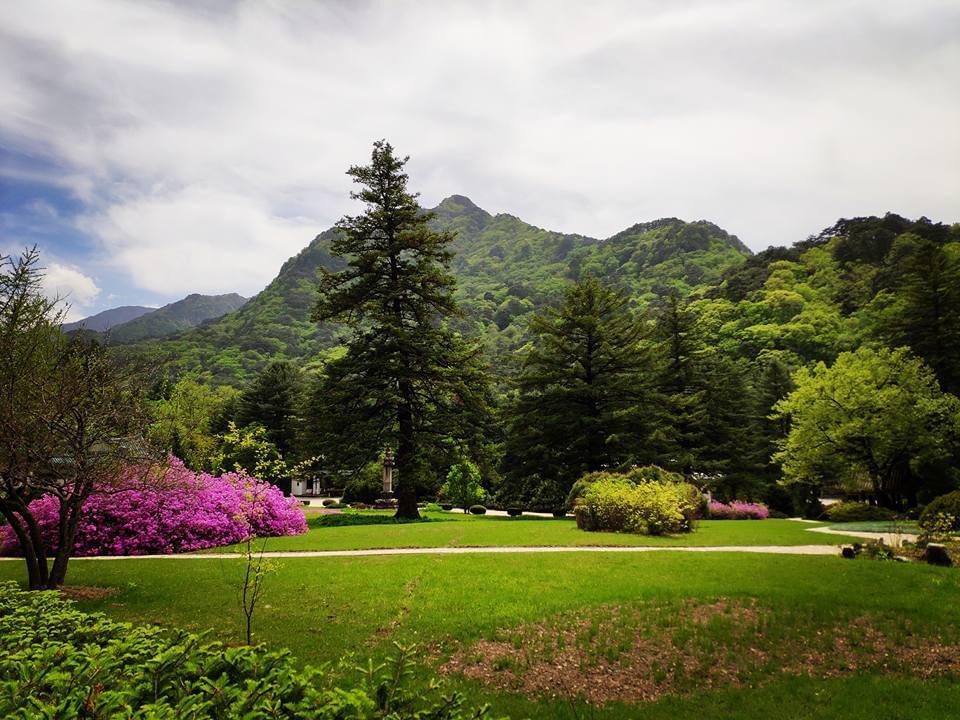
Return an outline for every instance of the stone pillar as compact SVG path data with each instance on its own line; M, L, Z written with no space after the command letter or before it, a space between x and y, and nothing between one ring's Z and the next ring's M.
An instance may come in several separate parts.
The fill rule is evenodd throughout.
M383 470L383 497L388 498L393 497L393 477L394 457L391 450L388 447L384 452L382 464Z

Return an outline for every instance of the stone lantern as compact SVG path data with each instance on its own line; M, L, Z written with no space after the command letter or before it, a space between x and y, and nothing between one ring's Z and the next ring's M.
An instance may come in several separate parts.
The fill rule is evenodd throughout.
M384 452L382 463L383 473L383 498L390 498L394 495L392 487L393 481L394 455L388 447Z

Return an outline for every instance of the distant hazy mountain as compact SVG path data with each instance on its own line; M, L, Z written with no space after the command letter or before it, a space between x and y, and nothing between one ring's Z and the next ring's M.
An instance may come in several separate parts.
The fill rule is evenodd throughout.
M174 335L220 317L241 307L247 299L235 293L221 295L210 295L192 294L183 299L151 311L122 324L116 324L110 329L109 340L110 344L119 344Z
M78 321L64 324L62 329L67 332L83 329L96 332L103 332L118 325L131 321L155 310L155 308L140 306L123 306L109 309Z
M641 304L667 292L689 293L694 287L719 281L724 271L741 264L752 253L735 237L709 221L686 222L674 217L635 225L605 240L544 230L507 214L491 215L464 196L453 195L435 207L435 228L456 231L451 268L457 279L457 297L465 316L457 321L465 333L482 337L495 364L502 365L525 342L524 329L531 314L557 299L568 284L587 273L630 289ZM335 230L326 230L283 265L274 281L237 311L175 337L149 343L159 354L160 360L185 370L197 370L216 382L237 384L275 357L306 361L339 343L340 327L312 322L308 317L317 297L319 268L338 270L344 263L329 253Z

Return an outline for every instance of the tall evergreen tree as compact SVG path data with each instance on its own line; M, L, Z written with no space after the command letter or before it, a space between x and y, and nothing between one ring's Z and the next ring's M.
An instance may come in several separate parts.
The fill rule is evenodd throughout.
M655 311L655 336L661 365L658 381L658 388L663 397L663 408L669 420L658 428L655 439L660 451L659 462L665 466L687 474L697 470L704 438L704 430L707 419L703 387L697 355L700 349L695 332L695 317L676 294L669 294Z
M604 287L597 279L589 277L569 289L559 307L535 316L529 328L534 339L517 381L517 398L512 411L511 428L507 435L505 467L515 493L543 504L561 503L575 480L587 472L651 459L647 442L657 405L651 400L652 362L644 341L646 330L643 320L628 309L629 299L625 294Z
M267 437L285 457L293 450L298 428L298 412L302 387L300 372L294 364L288 361L273 361L249 384L240 397L237 410L237 423L242 426L257 424L265 428Z
M443 322L458 311L452 296L455 282L449 270L451 233L433 231L428 224L434 215L423 211L407 188L406 159L395 155L392 145L382 140L374 144L370 165L350 167L348 173L363 189L350 195L366 204L364 214L342 218L331 250L348 261L345 271L324 274L313 318L318 321L339 321L350 325L352 333L344 356L327 364L320 392L313 394L324 406L317 416L327 427L322 441L328 460L337 458L358 467L378 457L385 444L394 447L397 478L398 517L417 518L417 486L432 469L431 461L450 438L471 435L465 426L476 427L483 423L489 394L476 347L466 343Z
M896 297L886 331L887 337L894 343L908 346L934 369L944 390L956 394L960 391L960 248L958 243L944 245L928 240L917 239L916 245L906 262L906 267L895 293Z

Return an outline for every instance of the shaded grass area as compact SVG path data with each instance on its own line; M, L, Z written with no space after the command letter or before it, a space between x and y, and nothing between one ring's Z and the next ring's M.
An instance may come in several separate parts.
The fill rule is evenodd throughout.
M303 535L269 539L267 548L272 551L293 551L433 547L546 546L725 546L764 545L831 545L856 542L856 538L807 532L818 524L781 520L745 521L711 520L700 521L694 532L675 536L651 536L606 532L588 532L577 529L574 519L527 517L474 516L456 512L430 512L425 515L429 522L395 522L389 514L366 512L361 513L312 517L308 519L309 531ZM226 550L238 550L237 545Z
M569 612L598 623L598 633L609 641L597 645L600 659L618 641L602 623L614 607L661 607L665 613L692 601L711 604L721 598L735 606L771 608L762 630L778 642L802 643L827 628L844 627L859 617L869 617L910 635L932 637L960 625L960 572L926 566L817 557L724 554L560 555L426 556L301 559L278 559L255 623L256 638L274 647L289 647L301 661L318 662L383 657L394 641L418 643L437 668L461 648L502 638L504 630L553 621ZM599 710L577 701L538 699L452 675L447 678L477 700L490 700L498 712L521 717L730 717L844 717L865 717L859 705L872 704L875 692L887 699L883 717L942 717L942 710L957 700L957 688L939 680L919 681L899 677L873 682L872 676L821 680L782 676L773 668L760 689L719 687L691 698L669 698L641 706L643 712L608 705ZM221 640L239 641L243 627L233 587L243 563L213 558L206 560L83 561L71 565L71 584L118 588L116 595L80 602L81 607L104 611L118 619L210 631ZM717 625L717 633L688 636L690 643L723 643L730 634ZM0 563L0 578L23 579L23 567L14 561ZM731 639L730 652L743 649ZM632 619L623 626L639 627Z

